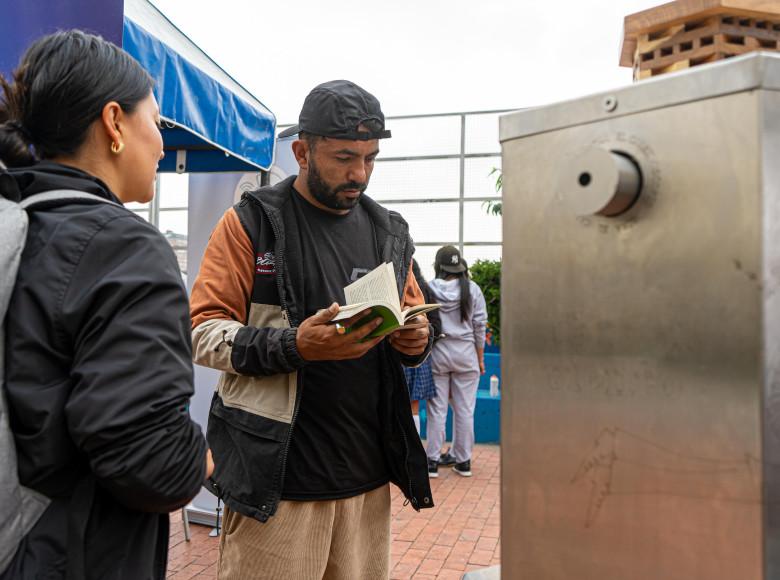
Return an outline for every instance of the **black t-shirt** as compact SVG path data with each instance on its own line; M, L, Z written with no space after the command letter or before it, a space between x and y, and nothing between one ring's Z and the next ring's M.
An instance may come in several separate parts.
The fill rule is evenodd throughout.
M366 492L385 484L389 478L380 438L378 403L380 383L378 354L376 348L357 360L312 362L305 367L301 403L291 438L282 497L289 500L316 500L346 498ZM335 302L345 304L343 287L380 265L373 225L365 210L359 204L346 215L336 215L317 209L293 190L292 195L298 223L303 256L305 317Z

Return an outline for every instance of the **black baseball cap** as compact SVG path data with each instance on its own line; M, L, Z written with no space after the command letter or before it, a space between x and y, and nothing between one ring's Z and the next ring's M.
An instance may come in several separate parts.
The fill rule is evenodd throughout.
M451 245L444 246L437 251L435 258L435 263L442 271L450 273L459 273L463 272L467 269L458 249Z
M314 135L347 140L366 140L390 138L392 133L385 129L385 120L378 100L371 94L352 82L344 80L335 80L318 85L307 95L299 116L299 123L281 132L277 137L284 138L303 132ZM369 131L357 131L361 123Z

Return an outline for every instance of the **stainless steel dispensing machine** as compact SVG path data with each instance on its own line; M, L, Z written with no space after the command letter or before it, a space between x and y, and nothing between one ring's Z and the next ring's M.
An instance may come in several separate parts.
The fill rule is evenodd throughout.
M513 580L772 580L780 578L780 54L756 53L638 83L616 91L507 115L499 121L503 153L504 220L502 334L504 390L502 396L502 577Z

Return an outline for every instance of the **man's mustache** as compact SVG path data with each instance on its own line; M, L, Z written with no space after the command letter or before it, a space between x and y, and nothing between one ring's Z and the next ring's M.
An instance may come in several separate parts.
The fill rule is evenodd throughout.
M348 190L356 190L362 193L367 189L367 183L354 182L350 182L337 186L333 191L333 195L343 191Z

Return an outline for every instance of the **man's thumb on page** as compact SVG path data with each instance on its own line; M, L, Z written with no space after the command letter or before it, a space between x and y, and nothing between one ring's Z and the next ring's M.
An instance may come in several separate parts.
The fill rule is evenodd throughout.
M339 307L338 303L334 302L328 308L318 311L313 318L319 323L323 324L330 321L337 315L339 311Z

